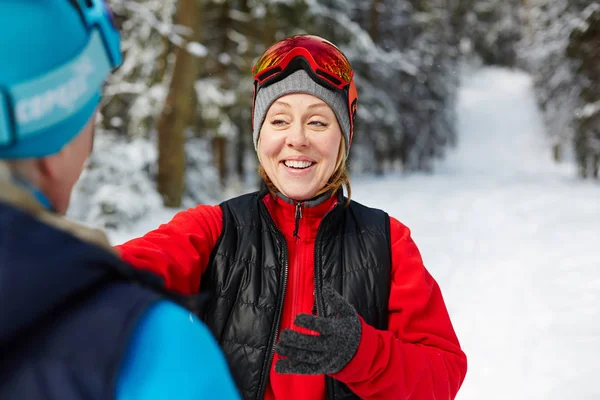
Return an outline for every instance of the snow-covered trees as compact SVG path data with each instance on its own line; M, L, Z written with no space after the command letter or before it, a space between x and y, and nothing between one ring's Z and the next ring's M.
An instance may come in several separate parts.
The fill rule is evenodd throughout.
M458 31L462 40L467 43L470 50L475 54L487 65L496 65L510 67L515 67L517 58L516 47L522 35L522 29L521 0L458 0L460 14L464 14L463 25L458 27Z
M540 106L543 112L547 130L551 137L554 145L554 156L557 161L561 160L566 149L572 148L582 177L593 176L597 177L598 164L600 164L597 103L600 99L599 79L600 35L600 3L587 0L560 1L552 0L528 0L524 10L526 25L524 39L519 49L521 65L533 74Z
M354 66L359 94L357 130L350 163L352 171L359 172L367 171L380 173L386 170L431 170L434 158L443 156L446 145L455 142L455 136L453 115L454 105L453 101L457 82L458 54L449 41L451 37L448 13L432 2L419 8L409 2L400 2L392 0L372 0L364 2L340 2L332 1L310 2L308 13L313 24L311 30L304 30L319 34L331 40L342 48Z
M567 50L567 55L574 60L574 68L580 88L578 107L575 111L575 132L574 143L580 175L583 177L592 176L598 179L600 166L600 3L593 3L584 9L570 35Z
M446 146L456 141L453 116L454 96L458 81L458 52L451 26L456 19L451 8L441 1L375 0L363 1L313 0L240 0L232 1L210 0L189 2L203 8L192 32L175 19L175 13L182 0L156 1L112 0L115 13L121 18L126 62L108 86L104 110L104 127L134 136L152 136L160 121L159 116L168 93L178 55L192 54L199 62L193 104L195 115L187 135L209 141L222 188L238 182L254 183L255 160L251 143L250 117L252 93L251 67L260 53L277 39L296 33L313 33L330 39L345 51L355 66L359 91L359 121L351 166L354 171L381 171L394 166L403 170L432 170L432 160L442 155ZM167 146L160 144L159 155Z
M121 28L125 63L106 84L100 127L109 140L149 140L158 148L156 154L145 158L143 172L149 181L157 182L165 202L172 206L211 201L257 186L256 159L251 138L252 66L260 54L276 40L297 33L317 34L334 42L348 55L355 69L359 98L357 129L350 161L351 172L433 171L435 159L443 156L447 148L460 141L455 130L455 102L461 60L475 56L487 64L523 67L533 74L539 101L558 159L567 144L573 144L582 175L597 175L599 159L600 97L598 63L599 20L598 1L578 0L109 0ZM94 175L129 192L135 184L125 179L118 181L118 172L100 172L102 162L97 161ZM117 196L103 198L102 202L114 202L104 210L119 210Z

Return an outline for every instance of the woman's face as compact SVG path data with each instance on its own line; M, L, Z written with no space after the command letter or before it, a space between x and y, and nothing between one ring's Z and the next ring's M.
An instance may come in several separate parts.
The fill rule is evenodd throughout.
M335 169L342 138L341 130L333 110L323 101L311 95L305 94L291 94L282 97L275 101L268 111L260 132L258 150L259 160L267 175L278 190L288 197L300 201L310 199L327 184Z

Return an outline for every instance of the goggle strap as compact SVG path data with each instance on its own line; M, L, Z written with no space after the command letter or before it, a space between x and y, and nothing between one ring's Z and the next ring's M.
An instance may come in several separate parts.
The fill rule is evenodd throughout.
M254 78L262 82L269 80L269 77L273 75L274 77L291 67L293 68L295 63L301 60L305 63L304 68L305 70L309 71L309 69L314 72L313 76L317 76L319 79L329 81L329 86L333 86L337 89L340 89L349 83L342 79L321 66L319 64L309 50L303 47L297 47L287 52L285 56L275 64L267 68L260 72L254 74Z
M13 134L11 115L9 112L11 108L9 101L9 99L1 88L0 91L0 146L11 145L16 139Z
M26 138L68 119L75 114L90 101L99 90L113 68L110 57L107 53L100 33L96 27L90 34L90 39L84 51L68 63L58 68L32 80L5 88L0 99L0 146L10 145L14 140ZM14 133L12 128L14 122Z
M317 82L328 89L336 91L343 90L338 88L328 81L327 78L314 71L308 60L307 60L302 56L296 56L286 67L283 71L279 72L281 70L276 70L278 73L270 78L267 78L259 87L263 88L280 81L284 79L294 72L295 72L301 69L305 71Z
M86 6L82 9L83 15L87 25L90 30L95 26L99 27L102 33L102 38L105 42L106 50L110 56L113 69L115 69L122 64L122 54L119 47L120 41L120 35L114 24L112 11L108 5L107 0L85 0Z

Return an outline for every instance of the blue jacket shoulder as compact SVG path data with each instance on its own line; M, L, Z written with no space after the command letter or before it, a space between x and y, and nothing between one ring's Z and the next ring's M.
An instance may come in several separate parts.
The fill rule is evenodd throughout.
M225 359L217 343L208 328L188 311L174 303L163 301L153 306L141 319L132 337L118 378L116 400L143 399L147 400L173 398L182 400L193 399L240 399Z

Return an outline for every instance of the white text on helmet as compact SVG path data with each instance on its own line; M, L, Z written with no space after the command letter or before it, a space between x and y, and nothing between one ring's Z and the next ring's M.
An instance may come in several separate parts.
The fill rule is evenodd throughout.
M16 118L18 124L25 124L40 120L46 117L53 112L55 108L60 108L68 111L72 111L74 106L88 91L88 87L87 78L94 72L94 67L90 59L86 57L72 67L74 73L73 77L64 83L48 90L38 95L18 101L16 108Z

